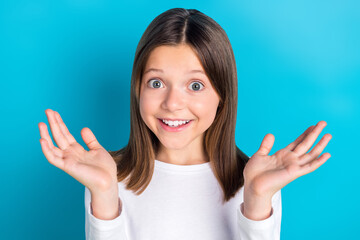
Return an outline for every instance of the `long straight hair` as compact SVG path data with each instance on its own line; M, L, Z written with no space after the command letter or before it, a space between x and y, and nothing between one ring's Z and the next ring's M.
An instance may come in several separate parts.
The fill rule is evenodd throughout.
M109 151L117 164L117 171L118 181L125 181L127 190L132 190L137 195L141 194L149 184L153 175L155 156L159 147L159 141L155 135L147 126L141 117L139 107L139 98L142 75L148 58L153 49L162 45L175 46L181 44L188 44L197 55L212 85L220 98L219 106L213 123L205 132L203 146L213 172L223 190L223 203L231 199L244 184L243 172L245 165L249 158L235 144L235 132L237 104L237 74L234 54L229 40L225 32L218 23L208 16L195 9L174 8L166 11L156 17L147 27L138 44L135 55L131 80L130 111L131 124L129 142L125 147L117 151Z

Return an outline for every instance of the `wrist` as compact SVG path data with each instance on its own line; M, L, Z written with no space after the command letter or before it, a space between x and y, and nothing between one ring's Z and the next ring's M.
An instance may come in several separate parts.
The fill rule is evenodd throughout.
M270 195L262 195L258 193L256 193L249 189L244 187L244 198L243 209L243 214L246 218L257 221L264 220L271 216L272 212L272 196Z
M119 216L119 212L120 210L119 208L121 201L118 195L118 190L117 186L105 191L95 191L91 192L91 203L92 214L96 217L103 220L109 220L114 219Z
M274 193L272 189L265 188L264 185L261 185L257 184L256 186L250 182L245 181L244 184L244 194L245 192L248 194L260 199L261 198L271 198L274 194Z
M90 188L89 187L89 191L93 194L100 195L110 195L116 192L118 192L118 182L113 181L112 183L102 184L104 185L102 187Z

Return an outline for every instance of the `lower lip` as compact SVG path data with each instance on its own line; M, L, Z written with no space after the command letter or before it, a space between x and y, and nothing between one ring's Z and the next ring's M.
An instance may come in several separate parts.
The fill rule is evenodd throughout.
M177 127L171 127L165 124L162 120L158 119L162 128L166 130L166 131L173 132L178 132L183 130L187 128L192 122L192 120L191 120L186 124L181 125Z

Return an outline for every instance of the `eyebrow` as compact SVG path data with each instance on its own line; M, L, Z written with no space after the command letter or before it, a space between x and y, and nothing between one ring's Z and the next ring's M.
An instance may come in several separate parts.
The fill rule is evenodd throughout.
M149 69L144 72L144 75L148 73L149 72L161 72L163 73L164 71L160 69L152 68ZM206 75L204 72L205 71L199 70L192 70L187 73L200 73Z

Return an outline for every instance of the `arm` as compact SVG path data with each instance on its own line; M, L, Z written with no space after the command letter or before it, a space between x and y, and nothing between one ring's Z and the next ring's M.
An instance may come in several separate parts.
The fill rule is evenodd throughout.
M121 200L117 195L116 202L116 214L111 213L114 211L109 210L110 214L117 217L106 219L102 219L98 218L103 216L102 215L96 215L95 217L95 212L99 212L100 214L103 212L99 209L103 204L106 205L106 202L99 201L95 204L93 204L95 199L107 198L105 197L101 197L99 198L95 195L93 196L88 188L85 187L85 228L86 240L110 240L114 239L121 240L126 240L127 238L125 228L125 223L124 208ZM95 206L99 207L95 211ZM108 211L104 207L104 212Z
M249 160L246 164L243 172L244 178L244 201L241 205L239 216L239 221L243 220L242 222L245 226L240 227L245 239L279 239L280 236L277 232L280 225L280 217L275 218L274 215L279 216L279 211L281 204L280 197L275 196L286 185L292 181L319 168L331 155L327 153L320 155L323 150L332 137L330 134L325 134L323 138L313 148L308 154L307 151L311 148L319 134L326 125L326 121L320 121L315 126L311 126L293 142L283 149L279 150L274 155L269 155L275 140L273 134L267 134L263 140L259 149ZM255 234L253 230L254 226L258 232Z
M280 239L281 221L282 213L281 190L274 194L274 195L270 201L270 212L265 211L269 216L260 220L254 220L249 218L244 211L245 198L243 203L241 203L237 211L237 221L239 232L239 239L244 240L254 240L252 239L261 240L276 240Z
M124 214L120 214L118 205L120 200L118 196L117 166L114 160L107 150L99 144L95 136L89 128L83 128L81 132L82 137L90 151L85 150L76 140L69 131L62 119L59 113L48 108L45 112L48 118L53 137L57 145L55 146L49 134L46 124L42 123L38 123L41 137L40 142L44 155L50 163L67 173L75 179L85 186L86 228L86 239L126 239L125 232ZM94 209L91 213L91 204Z

